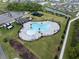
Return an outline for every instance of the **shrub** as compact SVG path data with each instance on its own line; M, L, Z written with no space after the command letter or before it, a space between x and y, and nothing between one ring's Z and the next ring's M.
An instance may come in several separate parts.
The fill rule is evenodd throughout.
M63 44L63 40L61 40L60 43L61 46Z
M58 55L55 55L54 59L58 59Z
M58 51L62 50L61 49L60 45L59 47L58 45Z
M5 42L5 43L9 41L10 39L11 38L8 37L4 38L3 42Z
M9 41L7 40L6 38L2 41L6 43L7 42Z
M64 34L60 37L63 39L64 39L65 35Z

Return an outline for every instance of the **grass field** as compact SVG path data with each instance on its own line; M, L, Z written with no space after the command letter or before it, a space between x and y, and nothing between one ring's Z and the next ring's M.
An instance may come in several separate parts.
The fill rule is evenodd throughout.
M10 43L7 43L3 42L5 38L10 38L8 37L13 38L19 41L25 45L25 47L26 47L36 55L40 58L38 59L54 59L54 57L57 53L57 48L59 45L61 38L61 37L63 34L66 23L66 19L62 17L50 14L50 13L43 12L44 16L40 17L37 17L30 15L33 19L33 21L40 21L49 20L58 22L60 24L61 28L60 32L59 32L56 34L51 36L45 37L43 37L36 41L30 42L25 41L21 41L18 37L18 31L19 31L21 27L22 26L15 23L13 23L14 27L13 29L9 30L2 28L0 30L0 45L1 43L6 54L9 58L10 59L12 59L16 57L19 57L15 50L8 44Z
M6 5L7 7L8 3L4 3L0 2L0 9L1 11L5 11L6 9Z

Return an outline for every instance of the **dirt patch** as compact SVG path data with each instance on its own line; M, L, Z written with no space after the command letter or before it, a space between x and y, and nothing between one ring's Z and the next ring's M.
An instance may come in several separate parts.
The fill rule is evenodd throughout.
M35 55L26 48L25 49L24 45L19 42L15 40L10 40L9 42L10 44L16 51L23 59L38 59Z

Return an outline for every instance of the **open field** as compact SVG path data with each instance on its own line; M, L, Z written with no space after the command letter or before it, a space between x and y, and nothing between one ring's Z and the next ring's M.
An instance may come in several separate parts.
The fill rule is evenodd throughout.
M9 3L4 3L0 2L0 9L1 11L5 11L8 4Z
M43 12L44 16L40 17L38 17L30 15L33 19L32 21L40 21L49 20L58 22L60 24L61 28L60 32L59 32L56 34L51 36L45 37L40 38L40 40L34 41L33 42L21 41L18 37L18 31L19 31L21 27L22 26L15 23L13 23L14 27L13 29L9 30L2 28L0 30L0 42L3 46L4 50L6 54L9 58L10 59L12 59L16 57L19 57L15 50L8 44L10 43L5 43L4 40L6 38L10 38L8 37L13 38L19 41L25 45L25 47L26 47L31 51L37 56L40 58L38 59L54 59L54 57L57 53L57 48L59 45L61 38L61 37L63 34L65 28L66 22L67 20L64 18L59 16L53 15L49 13Z

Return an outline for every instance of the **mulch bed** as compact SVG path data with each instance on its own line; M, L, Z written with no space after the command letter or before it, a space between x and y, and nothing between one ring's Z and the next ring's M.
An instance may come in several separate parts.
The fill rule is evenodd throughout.
M35 55L26 48L25 49L24 45L19 42L15 40L10 40L9 42L10 44L16 51L23 59L38 59Z

